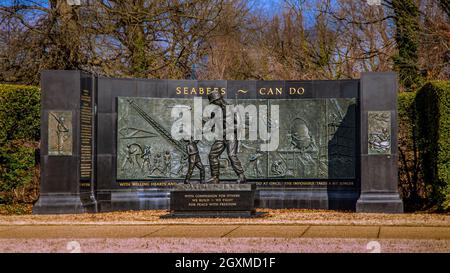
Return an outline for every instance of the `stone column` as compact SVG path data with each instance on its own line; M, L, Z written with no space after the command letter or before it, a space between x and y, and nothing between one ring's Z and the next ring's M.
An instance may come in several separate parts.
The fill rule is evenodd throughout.
M397 128L397 94L398 90L397 77L396 73L389 72L383 73L374 73L362 73L360 84L360 136L361 140L360 145L361 157L360 161L361 181L361 194L356 205L356 212L403 213L403 203L399 196L398 189L398 165Z
M37 214L60 213L73 213L92 212L96 211L96 203L94 193L94 159L95 151L94 140L95 134L93 122L94 118L95 78L79 71L44 71L41 75L41 137L40 152L41 172L40 197L33 209L33 213Z

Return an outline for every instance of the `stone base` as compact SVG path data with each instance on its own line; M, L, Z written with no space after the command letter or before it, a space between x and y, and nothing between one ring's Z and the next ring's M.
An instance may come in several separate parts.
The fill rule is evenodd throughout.
M394 193L362 193L356 204L356 212L371 213L403 213L404 211L403 207L403 203L398 194Z
M247 211L224 211L220 212L218 211L213 211L209 212L205 211L206 212L176 212L161 216L160 218L164 219L179 218L253 218L260 217L268 213L263 212Z
M355 211L355 205L360 193L356 190L335 190L327 187L319 188L300 188L293 190L258 190L256 196L256 207L260 208L283 209L291 208L308 209L329 209L338 210Z
M333 190L326 187L322 188L301 188L293 190L274 189L270 190L264 189L255 191L255 208L285 209L288 208L313 209L332 209L350 211L356 211L356 202L359 196L359 191L355 190ZM171 190L167 189L143 189L97 191L98 211L102 212L136 210L166 210L170 209L170 202Z
M252 184L179 184L171 191L170 200L170 213L167 217L253 217L255 216L255 199L256 185Z
M118 211L139 210L169 209L169 202L170 192L166 190L132 189L134 190L101 191L99 191L98 194L99 211L104 212Z
M57 194L41 194L38 200L33 207L33 214L75 214L89 212L96 212L96 206L95 202L88 203L84 203L81 201L82 199L79 194L74 195L70 194L59 193Z

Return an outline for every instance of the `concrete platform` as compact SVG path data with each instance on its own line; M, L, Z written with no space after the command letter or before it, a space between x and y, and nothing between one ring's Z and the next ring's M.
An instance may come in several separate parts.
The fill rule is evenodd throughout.
M212 225L194 224L190 225L182 224L171 224L167 225L110 225L104 226L90 225L0 225L0 239L34 239L79 238L259 238L263 237L284 238L356 238L379 239L389 239L450 240L450 227L431 227L383 226L305 225L291 225L275 224L267 225L261 224L253 225L249 224L233 225L222 224Z
M308 228L308 226L288 225L284 226L276 225L278 226L268 225L243 225L234 230L225 236L230 237L236 238L243 237L251 238L249 237L262 237L285 238L297 238L302 236Z
M214 237L224 237L238 227L233 225L171 225L154 232L148 236L155 237L187 237L191 238Z
M313 238L378 238L379 227L375 226L311 226L302 237Z
M431 239L446 240L450 240L450 227L381 227L379 238L386 238L399 239L403 238L424 239Z

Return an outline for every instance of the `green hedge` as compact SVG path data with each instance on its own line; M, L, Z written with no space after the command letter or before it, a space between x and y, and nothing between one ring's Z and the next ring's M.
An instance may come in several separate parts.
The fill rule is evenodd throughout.
M433 82L427 84L417 92L416 101L417 111L421 113L418 117L417 121L419 142L419 150L421 153L421 163L423 170L424 180L427 186L427 190L430 194L431 201L444 208L450 208L450 198L449 194L450 184L450 91L450 82Z
M40 130L40 89L36 87L16 85L0 85L0 192L6 193L10 192L19 187L29 184L32 180L34 172L33 169L35 165L35 149L38 145ZM0 197L0 202L7 198L3 193Z
M412 210L432 208L439 209L450 209L450 82L440 81L442 82L431 82L426 84L416 92L400 93L399 98L399 176L401 191L407 207Z
M421 209L423 200L421 200L424 196L423 191L424 185L418 158L417 139L417 132L415 124L416 116L415 101L416 93L412 92L399 93L398 102L398 122L399 126L398 131L399 168L399 185L401 195L405 206L405 210L414 210Z

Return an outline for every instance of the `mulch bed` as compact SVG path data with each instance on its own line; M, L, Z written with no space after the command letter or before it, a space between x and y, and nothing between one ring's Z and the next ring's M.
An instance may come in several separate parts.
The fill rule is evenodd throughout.
M287 224L330 225L396 225L419 226L450 226L450 214L426 213L382 214L377 214L331 211L323 210L289 209L281 209L277 210L269 209L258 209L258 211L268 213L261 217L249 219L241 218L226 219L214 218L163 219L159 217L168 214L168 210L131 211L87 214L41 215L31 215L32 206L28 205L12 206L0 205L0 225L15 224L234 224L238 223L245 224L278 224L283 223Z

